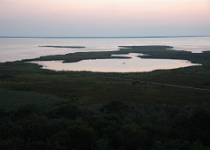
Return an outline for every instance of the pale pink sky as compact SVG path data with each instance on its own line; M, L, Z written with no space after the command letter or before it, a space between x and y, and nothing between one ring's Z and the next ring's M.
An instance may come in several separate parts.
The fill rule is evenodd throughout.
M88 36L152 36L150 35L159 36L166 35L170 36L185 35L210 35L210 0L0 0L0 36L6 35L11 36Z

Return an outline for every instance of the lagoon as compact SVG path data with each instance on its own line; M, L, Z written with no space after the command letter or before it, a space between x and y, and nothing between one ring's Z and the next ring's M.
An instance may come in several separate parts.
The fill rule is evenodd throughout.
M82 71L103 72L146 72L155 70L166 69L172 69L191 66L196 65L200 65L198 64L193 64L188 61L184 60L180 60L162 59L144 59L137 56L141 55L142 54L134 53L130 53L127 55L120 55L123 57L131 57L127 59L103 59L83 60L78 62L68 63L62 63L62 61L35 61L31 63L36 63L43 66L42 68L44 69L48 69L58 71Z
M185 50L190 51L194 53L200 53L203 51L210 50L210 37L167 37L163 38L0 38L0 62L13 61L25 59L36 58L36 57L52 55L72 53L80 52L101 51L110 51L119 50L118 46L127 46L158 45L166 45L173 46L175 50ZM61 70L85 71L108 72L139 72L150 71L160 69L170 69L190 66L193 65L198 65L196 64L192 64L188 61L184 60L156 59L143 59L135 56L140 54L138 54L129 54L130 59L106 59L84 60L74 63L62 63L62 61L56 61L36 62L42 65L44 69ZM70 47L68 48L41 47L46 45L53 45L55 46ZM82 48L76 48L78 47L84 47Z

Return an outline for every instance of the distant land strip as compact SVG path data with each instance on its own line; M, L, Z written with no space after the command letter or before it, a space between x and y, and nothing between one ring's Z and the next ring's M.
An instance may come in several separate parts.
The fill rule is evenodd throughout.
M54 39L59 38L65 38L63 39L68 38L189 38L193 37L191 38L198 37L210 37L210 35L188 35L184 36L74 36L76 37L72 36L0 36L0 38L56 38Z
M48 45L44 46L38 46L41 47L45 47L58 48L86 48L83 46L57 46Z

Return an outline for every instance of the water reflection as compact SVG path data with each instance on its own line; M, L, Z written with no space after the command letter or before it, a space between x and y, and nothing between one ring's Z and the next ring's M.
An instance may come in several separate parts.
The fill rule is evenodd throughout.
M177 38L172 38L0 38L0 62L13 61L24 59L36 58L41 56L63 54L79 52L102 51L113 51L118 49L118 46L134 46L155 45L164 45L173 46L175 50L183 50L190 51L194 53L199 53L206 50L210 50L210 37L183 37ZM82 46L87 47L82 49L74 48L76 49L69 48L69 49L45 47L38 47L41 45L47 45L70 46Z
M115 56L130 57L127 59L104 59L84 60L73 63L62 63L62 61L37 61L32 63L37 63L43 66L43 69L48 69L58 71L68 70L71 71L83 71L104 72L146 72L155 70L160 69L173 69L182 67L186 67L194 65L200 65L198 64L193 64L190 62L185 60L181 60L161 59L143 59L137 56L143 55L144 54L131 53L127 55L112 55Z

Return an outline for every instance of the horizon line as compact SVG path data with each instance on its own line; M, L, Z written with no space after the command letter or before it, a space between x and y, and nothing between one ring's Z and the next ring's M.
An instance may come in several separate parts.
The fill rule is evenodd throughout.
M186 36L0 36L0 38L175 38L190 37L210 37L210 35L188 35Z

